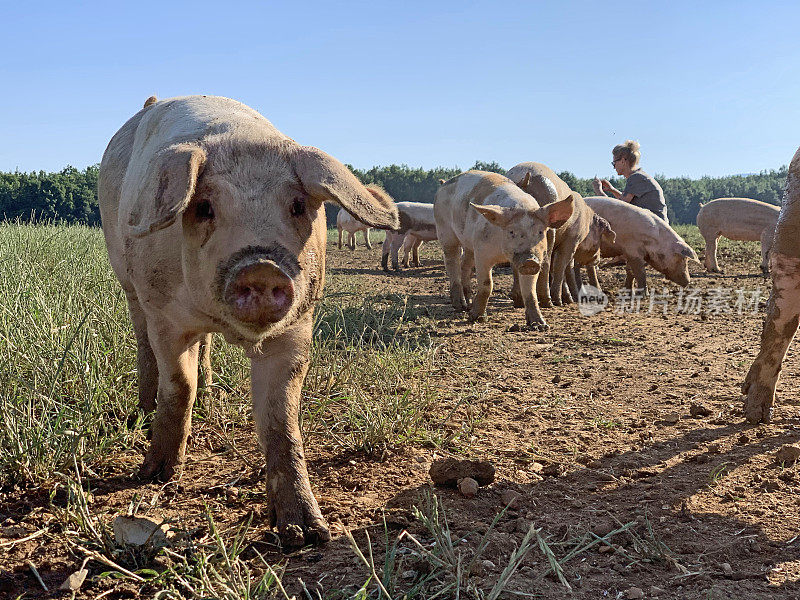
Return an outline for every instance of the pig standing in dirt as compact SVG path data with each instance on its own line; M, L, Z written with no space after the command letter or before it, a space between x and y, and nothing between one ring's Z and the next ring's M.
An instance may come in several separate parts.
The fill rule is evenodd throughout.
M401 245L405 245L405 240L409 238L409 246L406 250L404 265L409 267L409 250L413 250L415 266L419 266L418 249L423 241L432 241L437 239L437 233L433 207L432 203L410 202L398 202L396 205L399 213L400 227L397 231L387 233L387 237L382 248L382 266L384 270L388 270L388 261L390 253L392 260L392 268L397 271L399 267L398 253Z
M355 234L361 230L364 236L365 244L368 249L373 249L369 239L370 227L355 218L345 210L340 209L337 215L338 243L338 248L342 250L343 244L343 232L345 231L349 234L348 241L348 245L352 251L356 246Z
M575 192L548 167L537 162L523 162L511 168L508 172L508 177L536 199L540 206L573 197L573 212L569 219L548 236L548 258L544 261L538 284L538 298L540 305L544 306L568 304L574 300L569 290L569 286L564 285L565 279L572 280L572 262L575 251L582 240L588 235L592 220L592 211L588 208L579 194ZM512 293L516 305L519 299ZM549 280L549 289L546 284Z
M572 296L577 299L579 289L582 288L581 267L587 268L587 273L590 285L600 290L596 272L596 266L599 262L602 245L611 246L616 240L616 235L607 220L592 211L592 221L587 235L577 246L573 259L574 269L568 272L567 280Z
M762 333L760 351L746 376L742 390L745 396L744 409L746 418L750 423L767 422L771 420L777 382L786 352L797 330L800 316L800 150L797 150L789 167L786 190L777 224L769 264L773 285L768 305L768 312Z
M395 207L379 203L341 163L316 148L299 146L253 109L226 97L188 96L156 102L153 98L113 136L100 164L98 191L103 228L111 263L126 295L138 344L139 403L144 412L155 410L151 443L139 475L170 479L184 462L198 375L198 341L208 332L220 332L228 341L243 346L251 359L253 411L260 444L266 455L269 510L284 544L294 546L331 537L310 487L298 419L301 389L309 363L313 309L323 289L326 240L324 201L334 201L369 225L392 228L398 225Z
M721 236L738 241L761 241L761 268L764 273L768 273L768 255L772 244L780 207L748 198L719 198L701 206L697 216L696 223L706 243L705 258L705 266L708 271L718 273L722 272L717 263L717 240Z
M541 314L534 289L547 249L546 233L548 229L561 227L572 215L574 201L572 197L540 207L534 198L520 189L513 181L499 174L480 171L467 171L444 183L437 192L434 205L434 213L439 240L443 248L452 304L456 310L467 310L467 299L471 297L471 271L475 266L478 288L469 313L469 320L474 321L484 317L489 297L492 291L492 267L502 261L511 263L525 310L526 324L541 329L547 329L547 324Z
M610 197L588 197L584 199L588 206L609 223L616 235L614 243L601 242L601 255L605 257L625 255L627 266L627 275L625 287L630 289L635 279L637 289L646 289L645 265L648 264L671 281L685 287L690 283L688 261L693 260L699 262L693 249L665 222L650 211ZM596 281L595 267L591 266L587 268Z

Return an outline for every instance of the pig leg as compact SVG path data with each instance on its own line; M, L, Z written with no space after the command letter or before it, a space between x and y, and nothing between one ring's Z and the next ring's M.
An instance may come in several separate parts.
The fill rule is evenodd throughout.
M202 338L200 346L200 363L202 368L204 389L207 391L211 388L213 382L211 364L212 334L208 333Z
M472 270L475 264L474 257L474 252L464 249L461 259L460 272L461 284L464 296L468 304L472 296L472 287L471 283L472 275Z
M356 242L355 233L353 232L348 232L349 237L348 240L348 244L351 250L355 250L356 246Z
M770 297L767 316L762 333L760 351L746 376L742 389L746 397L744 405L745 417L749 423L767 422L771 420L777 382L786 352L797 330L800 311L800 258L791 257L784 254L773 253L770 259L770 264L773 281L773 289Z
M412 246L412 266L416 267L420 267L421 265L419 258L419 249L423 243L422 239L418 238L414 238L414 242Z
M137 341L137 368L139 407L144 413L149 413L155 410L159 379L157 361L149 341L146 316L134 292L126 292L126 296L135 334Z
M476 261L476 269L477 289L470 311L468 320L472 322L485 319L488 300L493 288L492 271L492 264L484 261ZM462 261L462 278L465 271L464 266L464 261Z
M159 374L157 407L153 422L151 444L139 473L141 478L150 478L157 477L163 481L171 479L184 462L187 442L191 427L191 413L197 390L198 358L199 344L195 338L187 340L187 336L170 328L154 328L151 322L148 328L149 337L157 360Z
M597 275L597 264L592 264L586 266L588 280L590 285L594 286L595 288L600 289L600 287Z
M553 303L558 306L571 303L572 299L567 291L566 298L563 292L563 286L565 271L571 260L572 256L572 249L560 247L553 254L550 266L550 274L552 277L550 292L550 296Z
M312 319L305 319L277 337L264 343L260 351L250 353L253 412L259 443L267 459L266 473L269 511L284 546L300 546L306 543L331 539L329 531L310 486L299 423L301 390L308 368L312 334Z
M467 306L460 276L461 251L461 247L457 240L447 238L442 235L442 247L446 271L450 285L450 291L451 303L456 311L467 311Z
M371 250L373 247L370 241L369 234L370 231L368 227L367 229L365 229L363 233L364 233L365 244L367 248Z
M646 288L646 280L645 261L640 258L634 258L628 257L626 264L626 269L627 275L625 285L625 289L631 289L635 278L636 286L634 290L643 292Z
M705 266L709 272L722 273L722 270L719 268L717 260L717 245L719 237L716 233L703 234L706 246L705 251Z
M566 282L573 299L577 301L580 286L577 281L580 281L580 274L578 265L573 261L573 263L567 266L565 273ZM576 269L578 270L577 277L576 276Z
M338 249L342 249L343 245L342 240L343 242L343 231L341 227L337 225L338 233Z
M513 276L513 280L511 292L511 297L514 308L521 308L525 307L525 303L520 287L520 276L517 268L512 265Z
M411 255L413 244L416 238L414 238L407 234L404 238L403 243L403 253L404 253L402 265L407 268L411 265L410 264Z
M536 278L541 276L539 273L534 275L519 275L519 286L525 308L526 323L529 327L543 331L549 328L540 311L537 296L534 292L536 284Z
M383 270L388 272L388 263L390 248L393 241L394 233L387 231L385 239L383 243L382 248L381 265Z
M551 262L555 237L555 231L552 229L548 229L546 234L548 251L541 261L541 268L537 282L537 291L538 303L540 307L550 308L553 305L550 293L550 280Z
M392 258L392 268L396 271L401 270L400 265L399 257L399 253L400 249L404 242L404 236L398 233L393 240L391 248Z
M763 274L768 276L769 272L769 256L774 236L774 232L771 228L767 228L761 235L761 263L760 267Z

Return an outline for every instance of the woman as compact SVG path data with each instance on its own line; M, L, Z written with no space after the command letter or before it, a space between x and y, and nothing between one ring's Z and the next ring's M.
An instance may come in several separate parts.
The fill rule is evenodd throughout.
M615 146L612 152L612 165L618 174L627 179L626 186L623 192L618 191L608 180L601 180L602 190L611 194L616 198L641 208L649 210L669 224L666 205L662 188L655 179L640 168L639 163L641 155L639 142L629 140L622 144Z

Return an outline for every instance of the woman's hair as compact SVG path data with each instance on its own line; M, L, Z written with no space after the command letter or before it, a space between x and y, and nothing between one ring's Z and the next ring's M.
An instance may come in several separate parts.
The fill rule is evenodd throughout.
M627 159L632 168L633 167L637 166L641 158L640 145L637 141L631 140L627 140L627 141L614 147L612 151L612 155L615 160L618 159L623 158Z

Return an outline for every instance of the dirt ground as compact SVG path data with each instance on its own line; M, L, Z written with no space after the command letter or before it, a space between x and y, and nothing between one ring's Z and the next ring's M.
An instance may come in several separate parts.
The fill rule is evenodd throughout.
M565 563L564 572L570 591L551 574L540 578L548 562L538 547L531 551L501 597L523 597L513 592L534 593L546 598L800 598L800 478L797 467L776 464L775 452L800 437L798 354L790 349L779 387L779 402L773 423L755 428L743 423L740 384L757 351L770 280L761 277L755 245L736 245L719 256L727 274L708 276L700 265L692 265L692 290L701 292L702 304L678 305L678 288L648 269L648 282L659 292L670 290L666 311L658 301L651 313L646 298L639 312L621 312L617 293L625 277L622 266L600 270L601 283L612 301L605 311L587 318L573 306L543 309L550 331L517 330L524 322L523 310L511 307L509 270L497 269L488 322L469 324L449 306L441 253L435 244L425 247L422 267L387 275L379 269L380 249L340 250L329 244L328 267L332 274L349 273L375 294L397 293L425 309L448 368L433 372L445 428L470 431L461 455L493 462L497 480L468 499L454 489L436 488L454 535L469 554L507 501L518 496L493 529L475 582L489 590L532 522L559 553L589 532L602 536L631 522L631 534L622 531ZM204 502L212 509L220 529L254 520L246 541L272 563L286 561L283 582L290 593L299 593L301 579L309 589L336 590L366 582L367 571L359 564L343 532L348 527L365 549L368 530L378 553L387 526L391 540L404 528L422 540L427 534L410 509L430 487L428 468L433 460L448 453L423 444L389 450L381 457L339 452L323 439L307 439L310 477L323 512L331 524L334 540L322 548L307 548L286 556L277 551L263 520L263 475L251 425L233 430L233 450L198 423L183 479L166 486L140 483L130 477L141 458L135 452L119 457L117 470L91 481L92 511L104 517L126 512L131 501L205 530ZM0 548L0 597L46 597L27 564L31 561L51 590L79 565L80 552L54 534ZM65 502L63 488L50 500L50 489L5 491L0 508L0 543L32 533L54 518L52 506ZM130 581L101 578L86 583L77 597L135 598L138 586ZM759 310L736 311L737 288L747 305L760 289ZM729 311L716 311L711 298L722 295L724 289ZM412 579L421 567L411 564L401 574ZM472 390L471 403L456 405L466 389ZM104 570L94 562L92 575Z

